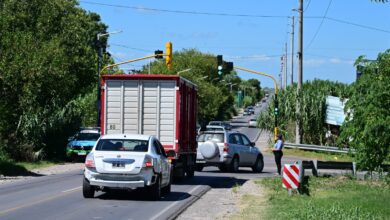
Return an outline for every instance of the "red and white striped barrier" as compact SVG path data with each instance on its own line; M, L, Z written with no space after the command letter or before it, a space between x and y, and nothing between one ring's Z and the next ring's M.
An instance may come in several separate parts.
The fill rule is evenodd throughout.
M283 184L281 185L285 188L290 189L298 189L299 185L299 168L297 164L285 164L283 168L283 176L282 180Z

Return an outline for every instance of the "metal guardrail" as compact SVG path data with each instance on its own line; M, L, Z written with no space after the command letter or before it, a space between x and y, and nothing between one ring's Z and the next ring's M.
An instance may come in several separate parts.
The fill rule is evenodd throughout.
M318 176L318 170L321 169L341 170L350 170L352 171L352 175L355 175L356 173L356 162L347 162L327 161L322 161L313 160L309 161L302 161L302 168L305 169L312 169L312 172L314 176Z
M342 153L351 153L349 152L355 153L355 151L354 149L346 148L342 148L330 146L308 145L310 144L300 144L284 143L284 147L286 148L299 149L317 151L329 152Z

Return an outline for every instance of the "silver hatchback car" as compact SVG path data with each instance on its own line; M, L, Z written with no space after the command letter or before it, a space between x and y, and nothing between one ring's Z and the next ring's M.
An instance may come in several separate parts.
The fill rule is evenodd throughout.
M226 172L224 171L237 172L240 167L251 167L254 172L258 173L262 172L264 166L263 155L255 145L255 143L250 142L247 136L238 132L216 131L206 131L198 136L197 140L198 144L197 156L196 163L197 171L201 171L206 166L217 166L221 171Z

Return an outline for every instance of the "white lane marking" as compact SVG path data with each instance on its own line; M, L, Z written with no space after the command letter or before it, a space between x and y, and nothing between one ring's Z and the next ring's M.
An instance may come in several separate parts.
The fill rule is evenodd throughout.
M62 191L64 193L65 193L69 192L74 191L82 188L81 187L82 186L77 187L70 189Z
M161 215L165 212L170 209L178 203L188 195L184 195L177 200L179 201L174 202L170 205L165 208L161 211L151 218L152 219L158 219L160 215ZM199 185L197 186L188 192L188 194L189 194L193 195L191 194L200 187L204 186L203 185Z

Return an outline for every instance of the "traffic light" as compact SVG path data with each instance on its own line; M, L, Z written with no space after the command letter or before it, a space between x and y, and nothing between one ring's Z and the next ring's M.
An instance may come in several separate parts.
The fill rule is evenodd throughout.
M156 50L155 53L155 58L158 59L162 59L163 57L163 51L159 50Z
M279 113L278 105L278 101L276 97L275 99L274 104L275 105L274 108L274 114L276 117Z
M279 113L278 107L277 109L275 106L274 113L276 115L280 114Z
M233 62L225 62L224 65L225 63L225 68L224 69L229 72L233 70Z
M170 68L171 70L172 64L172 44L171 42L167 42L166 45L166 64L169 70Z
M221 55L217 55L217 59L218 71L218 75L220 76L222 75L223 63L223 56Z

